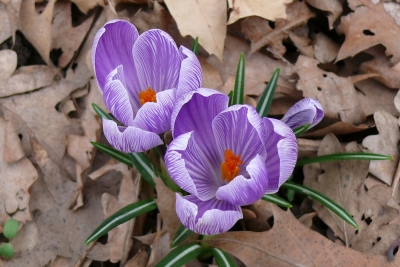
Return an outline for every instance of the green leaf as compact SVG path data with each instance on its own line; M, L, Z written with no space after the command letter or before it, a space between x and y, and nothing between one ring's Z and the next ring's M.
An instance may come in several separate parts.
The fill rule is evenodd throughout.
M199 45L198 38L197 36L193 43L192 48L193 49L191 49L193 53L197 56L198 54L198 49Z
M272 203L280 206L283 207L291 208L292 207L291 203L290 203L283 199L279 197L274 194L265 194L261 199Z
M245 59L243 51L240 56L240 57L237 69L233 97L233 105L238 104L243 104L244 102L244 90L245 70Z
M14 250L12 245L9 243L4 243L0 245L0 256L2 256L8 259L10 259L12 258L14 254Z
M230 255L221 249L217 248L211 248L211 253L212 253L214 257L218 267L237 267L237 266L236 262L232 259Z
M101 237L119 225L128 221L142 214L157 208L157 206L154 199L147 199L149 200L144 200L134 203L128 205L124 207L103 221L93 232L87 239L84 244L87 245Z
M131 167L133 166L131 161L128 155L111 147L95 142L91 141L91 144L95 147L100 151L121 162Z
M349 213L343 208L335 202L326 196L308 187L291 182L287 182L281 185L281 187L286 189L295 191L295 192L308 196L324 205L325 206L345 221L354 227L354 228L359 229L359 227L357 223Z
M202 248L199 244L192 244L194 243L182 246L181 246L174 249L163 258L155 267L180 267L190 261L198 257L200 253L201 253L203 249Z
M356 152L345 152L347 153L342 153L325 155L317 157L300 160L296 163L296 167L299 167L308 164L316 163L321 162L326 162L344 160L390 160L394 159L390 156L379 154L372 153Z
M274 95L276 89L280 71L280 68L276 68L276 69L266 87L257 105L256 109L260 117L266 117L268 114L269 110L271 106Z
M229 101L228 106L232 106L233 104L233 91L231 90L228 95L229 99Z
M287 200L288 198L289 202L292 202L294 199L295 195L295 191L291 190L287 190Z
M293 131L296 137L298 137L304 133L310 128L311 124L308 124L298 127L295 129Z
M194 232L187 228L183 225L181 225L181 226L176 233L174 238L172 242L171 243L170 247L174 247L182 242L187 239L190 235L194 233Z
M127 155L135 167L141 175L145 181L146 180L153 188L155 188L154 175L154 171L153 173L154 168L152 164L148 158L146 157L144 153L140 152L141 153L128 153Z
M19 222L17 220L13 219L9 219L5 224L4 226L3 233L6 238L10 239L15 238L16 235L18 231L19 226Z
M92 106L94 110L100 118L104 118L110 120L114 120L111 116L97 105L98 104L92 103Z

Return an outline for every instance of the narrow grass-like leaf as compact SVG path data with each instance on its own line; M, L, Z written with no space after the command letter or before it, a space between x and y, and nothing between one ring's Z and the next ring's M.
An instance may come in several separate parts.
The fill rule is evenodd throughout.
M133 166L131 161L128 155L111 147L95 142L91 141L91 144L95 147L100 151L123 163L131 167Z
M298 137L304 133L310 128L311 124L308 124L298 127L295 129L293 131L296 137Z
M229 99L228 106L232 106L233 104L233 90L231 90L228 95Z
M237 69L235 82L233 96L233 105L238 104L243 104L244 102L244 91L245 71L245 59L243 51L240 56L240 57Z
M197 56L198 55L198 51L199 43L198 38L197 36L193 43L192 48L193 49L191 49L193 53Z
M294 199L295 195L295 191L291 190L287 190L287 198L289 202L292 202Z
M325 206L345 221L354 227L354 228L359 229L359 227L357 223L349 213L343 208L335 202L326 196L308 187L291 182L287 182L281 185L282 188L289 189L301 194L308 196L324 205Z
M264 91L257 105L256 109L258 113L261 117L265 117L267 116L272 103L273 97L276 89L280 71L280 68L277 68L273 74Z
M161 172L156 174L161 178L161 179L163 182L171 191L176 192L182 192L182 189L173 181L168 172L166 168L166 166L164 160L161 158L160 160Z
M290 203L283 199L279 197L274 194L265 194L261 199L272 203L280 206L283 207L291 208L292 207L291 203Z
M93 232L87 239L84 243L87 245L96 240L110 231L119 225L128 221L142 214L155 209L158 208L154 199L148 199L144 200L134 203L130 204L124 207L103 221Z
M296 167L299 167L308 164L316 163L321 162L326 162L344 160L389 160L394 159L390 156L379 154L372 153L356 152L346 152L344 153L332 154L320 156L317 157L300 160L296 163Z
M173 240L171 243L170 247L174 247L182 242L187 239L190 235L194 233L194 232L187 228L183 225L181 225L181 226L177 231Z
M237 267L237 265L236 263L229 254L222 250L223 249L216 248L212 247L214 248L211 248L211 252L214 257L218 267Z
M104 118L109 120L113 120L113 118L106 112L97 105L98 104L92 103L92 106L94 110L100 118Z
M14 239L17 234L19 226L19 222L16 220L11 218L5 223L3 231L4 236L9 239Z
M163 258L155 267L180 267L199 256L203 249L199 244L192 244L194 243L182 246L181 246L174 249Z
M135 167L141 175L145 181L146 180L152 187L155 187L154 177L153 166L149 160L144 154L145 153L139 152L141 153L129 153L127 154L129 158Z
M0 256L3 256L5 258L10 259L12 258L14 254L14 250L12 245L9 243L4 243L0 245Z

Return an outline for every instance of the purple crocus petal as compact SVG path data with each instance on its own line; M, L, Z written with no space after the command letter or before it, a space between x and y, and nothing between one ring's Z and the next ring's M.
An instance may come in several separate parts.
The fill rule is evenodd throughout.
M285 123L292 129L294 129L307 124L311 124L310 128L314 126L319 123L322 119L324 115L323 109L321 105L318 101L311 98L304 98L291 107L284 116L281 120Z
M202 79L202 72L200 63L195 54L190 50L182 46L181 45L179 51L184 59L182 62L180 71L179 80L177 88L175 97L178 98L182 97L185 94L191 91L195 91L197 89L201 87Z
M147 102L139 109L137 113L134 121L133 126L149 131L154 132L158 134L164 133L170 129L170 121L172 110L174 103L174 89L170 89L165 91L159 92L156 95L157 102Z
M106 106L115 117L121 122L126 125L132 125L133 120L134 116L131 103L130 102L128 92L127 92L122 71L122 66L123 65L119 66L109 74L107 78L107 82L104 87L103 94L104 101Z
M169 146L165 158L165 162L169 173L176 184L186 191L198 197L200 200L205 201L215 197L215 192L217 191L218 187L222 185L222 180L219 178L220 174L215 173L216 168L210 163L193 137L195 133L193 132L186 133L179 136L174 139Z
M215 116L227 108L229 99L227 96L217 91L210 89L201 88L193 92L193 91L185 95L174 108L171 118L171 124L174 138L184 133L195 131L196 133L195 138L197 143L202 144L201 147L204 154L210 156L209 160L213 163L214 166L221 164L220 158L216 150L217 149L215 141L213 137L212 122Z
M103 131L106 138L111 146L121 151L126 153L141 152L148 150L163 143L159 136L157 134L140 129L132 126L126 127L118 127L116 123L111 120L103 119Z
M241 206L245 205L249 205L260 199L268 188L268 181L269 181L267 169L265 165L265 161L263 157L257 154L256 157L250 161L246 168L250 178L246 178L242 175L237 176L229 183L219 188L216 193L216 198L220 200L224 200L232 204Z
M262 120L265 128L266 136L265 149L269 152L265 162L269 177L269 184L265 193L271 194L277 192L280 186L289 178L292 173L297 160L297 141L293 132L286 124L279 120L268 118L263 118Z
M182 60L175 43L171 37L165 32L156 29L147 31L141 34L133 46L132 52L138 76L138 82L141 90L145 90L149 87L157 92L158 92L168 89L176 88L178 84L178 80L181 61Z
M100 90L104 92L104 87L106 83L106 79L110 72L120 65L124 66L123 67L124 76L136 81L137 77L132 55L132 48L139 36L137 29L129 22L121 20L112 20L104 25L96 34L92 48L92 62L94 70Z
M241 165L245 166L258 154L265 158L266 158L266 151L263 142L266 138L261 118L253 107L245 105L235 105L230 107L216 116L212 123L213 132L216 140L220 157L220 162L223 162L225 150L230 149L236 156L241 155L240 160L244 163ZM243 167L240 174L246 175Z
M226 232L239 220L243 218L240 206L233 205L228 202L215 199L216 198L206 201L202 201L193 195L183 197L176 193L176 212L183 225L189 229L199 234L206 235L214 235Z

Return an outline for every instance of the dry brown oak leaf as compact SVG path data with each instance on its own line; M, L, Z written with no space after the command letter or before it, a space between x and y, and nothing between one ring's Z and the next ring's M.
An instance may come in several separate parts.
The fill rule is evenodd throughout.
M355 229L335 214L318 202L313 201L313 208L318 212L318 216L332 229L334 233L345 245L362 252L370 252L378 254L386 255L388 247L398 238L397 234L400 230L400 226L396 224L388 224L393 220L399 216L399 211L386 205L391 197L391 188L384 185L378 185L366 190L364 185L368 172L369 161L339 161L335 162L319 163L304 166L304 173L305 178L304 184L325 195L333 200L351 214L361 229ZM356 142L348 143L343 150L341 145L334 135L328 134L322 141L318 150L318 156L329 154L345 152L357 152L361 151Z
M339 33L345 34L346 38L340 49L336 60L338 61L348 57L352 57L361 52L373 46L380 44L386 47L386 52L387 56L392 56L392 63L395 64L400 61L400 44L399 40L400 32L400 27L396 22L396 21L385 9L382 1L377 1L376 5L372 0L349 0L349 7L354 11L341 18L341 22L337 29Z
M228 0L228 5L231 10L229 18L228 24L231 24L242 18L252 16L256 16L264 18L273 21L279 18L286 19L286 14L285 10L286 8L286 4L290 3L294 0L288 0L270 1L266 2L262 0L251 0L253 1L245 0Z
M35 168L30 161L26 158L19 138L11 122L5 120L0 117L0 204L0 225L4 225L7 220L12 216L15 219L23 223L32 220L32 218L29 204L30 200L30 189L39 176Z
M351 77L345 78L340 77L333 73L324 71L319 68L318 67L319 62L315 59L303 56L299 56L295 66L298 74L300 78L296 87L304 93L304 97L308 97L316 99L320 102L324 110L325 116L332 119L339 119L344 122L350 123L356 125L360 124L365 121L365 116L361 106L358 100L356 91L353 84Z
M341 2L338 0L306 0L307 3L314 7L318 9L330 13L326 16L328 17L329 27L332 31L333 27L333 24L337 18L339 18L343 10Z
M17 29L19 14L21 3L22 0L9 0L7 1L0 2L0 18L2 18L2 22L0 25L0 43L2 43L7 39L12 36L14 40L15 38L15 33Z
M227 4L225 0L188 0L184 1L176 0L164 0L165 4L167 5L168 9L178 25L178 29L182 36L190 35L194 38L199 37L199 44L210 54L214 54L222 61L224 45L226 34L227 8Z
M328 239L304 225L295 218L289 210L286 212L275 206L273 207L274 219L274 224L271 230L263 232L230 232L219 235L213 239L210 240L206 243L220 248L240 259L247 266L257 267L272 266L281 266L285 267L294 266L313 266L317 267L322 266L326 267L335 266L394 266L394 264L388 263L385 256L363 253L335 244Z

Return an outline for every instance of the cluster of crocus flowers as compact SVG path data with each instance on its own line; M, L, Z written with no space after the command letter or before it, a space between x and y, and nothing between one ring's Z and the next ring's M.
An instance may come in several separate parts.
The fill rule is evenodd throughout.
M103 128L105 136L112 146L124 152L140 152L163 144L159 135L172 129L173 140L168 147L164 160L171 179L190 195L182 196L176 193L176 211L183 225L195 232L206 235L213 235L228 231L242 216L241 206L250 205L265 195L277 192L279 188L291 175L297 160L297 141L292 129L308 124L312 127L322 119L323 113L320 103L311 99L303 99L293 106L281 120L260 117L252 106L244 105L228 106L229 97L212 89L200 88L202 76L200 65L195 55L189 50L183 47L177 48L171 37L161 30L149 30L139 36L135 27L126 21L115 20L108 23L97 33L93 47L92 57L95 74L107 108L125 126L119 126L112 120L103 119Z

